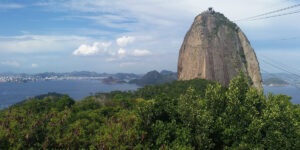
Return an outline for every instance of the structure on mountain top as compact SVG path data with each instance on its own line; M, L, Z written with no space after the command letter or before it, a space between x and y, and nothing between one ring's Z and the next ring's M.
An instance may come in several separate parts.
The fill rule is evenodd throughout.
M223 14L216 12L211 8L196 17L191 27L187 33L182 44L178 60L178 80L188 80L198 78L206 79L220 82L222 85L227 86L232 78L238 75L240 71L244 72L255 88L262 89L262 80L258 61L256 55L247 38L238 26L234 23L228 20Z
M208 9L209 13L214 14L215 12L212 7L209 7Z

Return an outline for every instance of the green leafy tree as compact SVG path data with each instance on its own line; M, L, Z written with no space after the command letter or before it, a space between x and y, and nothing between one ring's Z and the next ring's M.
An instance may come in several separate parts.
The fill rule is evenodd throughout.
M242 73L231 81L229 87L223 87L217 83L199 79L187 81L177 81L160 85L146 86L135 92L123 92L117 91L92 95L80 101L75 101L66 95L55 94L43 95L24 101L0 112L0 149L197 149L271 149L300 149L300 105L295 105L290 102L290 97L283 95L271 95L265 96L263 92L251 87L247 78Z

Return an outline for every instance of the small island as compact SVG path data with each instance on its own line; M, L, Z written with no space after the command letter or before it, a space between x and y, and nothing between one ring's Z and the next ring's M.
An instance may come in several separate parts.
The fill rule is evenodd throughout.
M265 85L268 86L285 86L289 85L289 83L279 78L269 78L263 81L264 86Z
M130 84L135 84L140 86L149 85L157 84L161 84L174 81L175 80L177 80L177 72L167 71L168 70L163 70L160 72L159 72L155 70L149 72L140 78L137 78L129 81Z
M122 84L127 83L123 80L117 79L112 77L111 75L110 77L108 77L102 80L103 83L106 84Z

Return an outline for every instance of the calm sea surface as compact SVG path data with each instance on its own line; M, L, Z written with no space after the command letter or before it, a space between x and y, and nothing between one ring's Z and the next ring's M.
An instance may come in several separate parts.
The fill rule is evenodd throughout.
M49 92L54 92L63 94L67 94L76 100L80 100L88 96L92 93L103 92L108 92L118 90L122 91L135 90L140 87L133 84L104 84L98 80L59 80L57 81L41 81L37 82L17 83L0 83L0 108L4 108L21 101L27 98L32 97L43 94L47 94Z
M57 81L42 81L38 82L16 83L0 83L0 108L4 108L21 101L27 98L32 97L43 94L47 94L49 92L54 92L58 93L67 94L76 100L80 100L88 96L92 93L103 92L108 92L118 90L122 91L135 90L140 87L133 84L104 84L100 81L96 80L61 80ZM295 104L300 104L300 89L292 86L278 87L271 87L265 86L264 88L266 93L270 92L274 94L285 94L293 97L291 101Z
M274 85L274 87L268 86L264 86L264 91L266 95L269 92L273 94L284 94L292 97L291 102L294 104L300 104L300 87L290 86L275 87Z

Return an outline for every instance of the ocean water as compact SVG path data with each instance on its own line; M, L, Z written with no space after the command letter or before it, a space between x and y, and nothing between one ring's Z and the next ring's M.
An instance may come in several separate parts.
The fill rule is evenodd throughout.
M300 87L290 86L277 86L279 87L273 86L263 86L265 94L268 94L269 92L273 94L282 94L287 95L292 97L291 102L294 104L300 104Z
M118 90L122 91L126 91L130 90L133 91L140 87L133 84L104 84L98 80L59 80L57 81L41 81L37 82L17 83L0 83L0 109L4 108L28 98L43 94L47 94L49 92L54 92L63 94L67 94L76 100L80 100L88 96L92 93L93 94L100 92L108 92ZM300 104L300 89L293 86L276 87L264 86L264 91L266 94L270 92L274 94L283 94L287 95L292 96L292 103L296 104Z
M56 81L40 81L36 82L18 83L0 83L0 109L4 108L28 98L43 94L47 94L49 92L54 92L63 94L67 94L71 97L76 100L80 100L88 96L92 93L93 94L100 92L108 92L118 90L122 91L135 90L140 87L133 84L104 84L98 80L58 80Z

